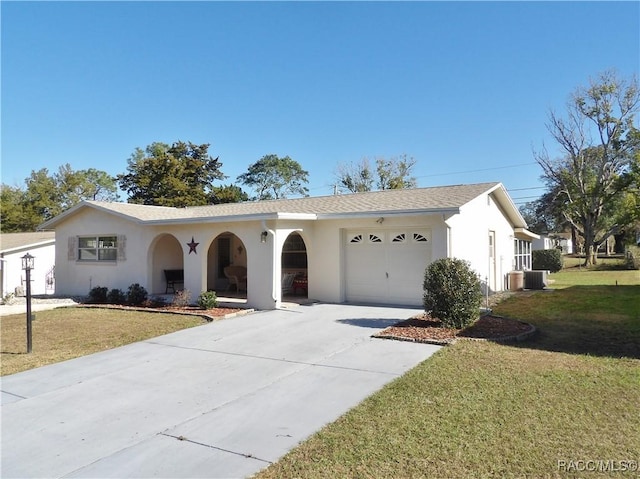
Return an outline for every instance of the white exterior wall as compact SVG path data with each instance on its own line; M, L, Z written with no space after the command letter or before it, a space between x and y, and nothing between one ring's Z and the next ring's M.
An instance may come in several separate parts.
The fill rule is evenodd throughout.
M344 302L346 298L346 292L344 264L345 231L356 229L376 231L385 230L394 230L408 227L429 229L431 233L432 248L431 250L432 260L441 257L445 257L447 252L446 229L442 215L406 216L385 216L383 223L377 223L378 217L317 221L314 226L313 235L313 249L310 255L308 246L308 263L309 297L320 301L338 303Z
M41 295L54 293L46 287L46 275L55 266L55 243L52 241L42 245L27 246L23 248L13 250L2 255L2 259L0 267L0 273L2 276L2 295L3 297L10 293L16 294L16 289L21 287L25 295L26 293L26 273L22 269L22 257L28 253L34 257L34 264L35 268L30 272L31 282L31 291L32 295Z
M113 215L90 209L83 209L57 227L56 236L58 243L56 250L56 295L87 295L91 288L99 286L126 291L132 283L139 283L151 294L163 294L165 290L164 269L184 269L184 288L190 291L193 299L207 289L208 276L211 272L209 248L214 240L221 234L229 232L237 236L232 245L233 260L247 267L248 305L261 309L273 309L275 305L273 284L274 268L280 269L280 259L276 262L272 261L273 240L270 235L266 244L260 242L261 223L256 221L244 223L171 225L167 226L140 225ZM113 262L86 262L69 259L68 237L95 236L117 235L126 237L125 260ZM196 253L190 253L187 244L193 239L197 242ZM179 246L167 238L167 234L175 238ZM237 252L237 247L243 245L242 253ZM282 235L282 243L287 235ZM277 296L280 291L278 282Z
M444 214L414 215L387 215L381 223L379 216L325 220L278 220L223 223L200 223L168 225L141 225L114 215L88 208L80 210L56 227L56 295L85 295L95 286L126 290L133 283L140 283L151 294L163 294L165 290L164 269L184 269L184 288L190 291L193 300L211 284L211 275L216 273L215 254L211 246L219 235L230 232L234 235L232 246L232 263L247 266L247 305L259 309L271 309L281 306L282 247L291 232L298 232L306 244L308 269L308 297L319 301L339 303L346 300L345 270L345 238L347 230L378 231L396 231L404 228L429 229L431 241L430 260L448 257L458 257L470 261L472 268L484 279L489 275L488 238L490 229L496 233L495 290L502 290L513 262L513 229L491 197L484 195L462 207L461 213L445 218ZM126 237L125 259L114 262L81 262L69 257L68 238L80 236L108 236ZM190 253L187 244L193 239L198 245L195 253ZM266 229L269 233L265 243L261 243L261 232Z
M145 230L138 225L115 216L90 209L83 209L56 228L56 295L87 295L92 288L98 286L121 289L125 291L133 283L138 283L147 288L146 267ZM115 263L109 262L84 262L69 259L69 238L94 235L98 236L125 235L127 239L126 246L126 260Z
M505 289L508 273L513 267L514 253L514 232L513 228L490 195L482 195L463 206L458 214L448 219L447 223L450 227L450 242L451 246L450 257L460 258L469 261L473 270L477 272L482 282L488 281L492 291L501 291ZM495 268L493 282L490 276L489 239L489 231L495 231Z

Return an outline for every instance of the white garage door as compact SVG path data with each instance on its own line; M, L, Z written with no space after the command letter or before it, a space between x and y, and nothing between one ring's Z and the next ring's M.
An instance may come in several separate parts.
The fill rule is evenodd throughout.
M422 305L424 272L431 259L431 232L426 229L395 229L393 230L348 230L345 239L345 280L347 301L388 304Z

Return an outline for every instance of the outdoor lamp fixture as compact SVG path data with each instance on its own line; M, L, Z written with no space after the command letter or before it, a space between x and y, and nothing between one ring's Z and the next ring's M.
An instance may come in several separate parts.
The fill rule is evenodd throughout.
M261 243L266 243L267 239L268 233L267 231L263 231L262 230L260 239Z
M28 253L22 257L22 268L26 274L26 298L27 332L27 353L32 353L32 325L31 302L31 281L30 274L32 269L34 269L34 257Z

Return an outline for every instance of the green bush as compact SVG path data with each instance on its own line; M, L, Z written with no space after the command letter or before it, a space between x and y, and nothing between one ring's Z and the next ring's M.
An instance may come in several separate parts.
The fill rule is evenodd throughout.
M464 328L478 319L482 297L480 280L467 261L454 258L444 258L435 261L428 266L425 272L423 304L426 312L430 313L432 317L440 319L445 327L452 328Z
M115 289L111 289L107 295L107 302L111 304L123 304L126 302L127 298L126 294L121 290L119 289L113 288Z
M216 294L214 291L205 291L200 294L197 301L198 306L204 309L212 309L218 307L218 302Z
M532 251L532 266L533 270L547 270L553 273L560 271L563 267L563 261L561 251L557 249L550 249L546 250L536 250Z
M88 303L106 303L107 301L108 287L103 287L98 286L91 289L88 296Z
M626 269L633 270L640 270L640 247L636 246L627 246L625 254L625 265Z
M134 283L129 286L127 294L127 303L134 305L142 305L147 299L148 294L145 288L138 283Z

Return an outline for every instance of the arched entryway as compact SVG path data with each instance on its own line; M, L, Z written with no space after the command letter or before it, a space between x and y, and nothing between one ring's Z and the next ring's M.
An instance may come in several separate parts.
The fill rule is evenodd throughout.
M306 298L308 295L308 271L307 250L305 242L301 235L296 232L292 232L287 238L284 243L281 257L282 283L282 297L302 297Z
M172 234L162 234L153 241L150 248L150 261L147 263L151 265L150 278L150 293L156 295L175 292L184 288L184 283L176 281L171 284L167 284L167 279L165 271L184 271L183 249L179 241Z
M247 254L245 245L239 237L230 232L225 232L217 236L212 242L208 250L207 257L207 290L217 292L218 296L223 295L230 295L246 297L247 291Z

